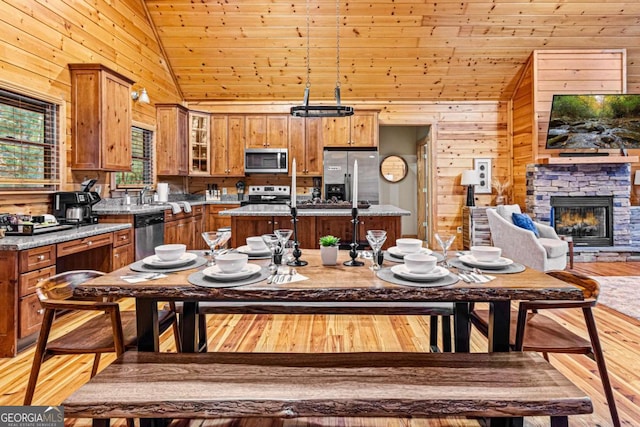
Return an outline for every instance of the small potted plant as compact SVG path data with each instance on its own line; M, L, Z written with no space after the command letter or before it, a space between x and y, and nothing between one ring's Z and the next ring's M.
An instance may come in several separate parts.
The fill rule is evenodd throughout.
M323 265L336 265L337 261L338 252L339 246L339 238L332 235L327 235L321 237L319 241L321 257Z

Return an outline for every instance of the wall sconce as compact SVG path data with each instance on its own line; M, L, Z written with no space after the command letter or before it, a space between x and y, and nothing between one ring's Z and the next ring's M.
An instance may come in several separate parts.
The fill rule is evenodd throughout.
M480 180L477 172L474 168L474 170L467 170L463 171L461 181L461 185L466 186L467 188L467 193L466 206L475 206L474 195L474 188L476 185L480 185Z
M133 101L137 101L137 102L145 104L149 104L151 102L150 101L149 97L145 88L140 89L142 90L137 91L133 91L131 94Z

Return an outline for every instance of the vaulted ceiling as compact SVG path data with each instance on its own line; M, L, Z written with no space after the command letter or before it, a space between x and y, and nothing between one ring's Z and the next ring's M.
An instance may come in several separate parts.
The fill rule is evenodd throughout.
M509 98L519 73L532 51L542 49L626 48L628 56L628 73L630 81L640 82L640 70L636 64L640 61L640 1L631 0L340 0L338 15L335 0L307 0L275 0L144 0L149 16L176 82L186 101L262 101L300 101L307 81L307 19L309 15L310 100L331 100L337 79L337 44L339 40L340 81L343 100L492 100Z

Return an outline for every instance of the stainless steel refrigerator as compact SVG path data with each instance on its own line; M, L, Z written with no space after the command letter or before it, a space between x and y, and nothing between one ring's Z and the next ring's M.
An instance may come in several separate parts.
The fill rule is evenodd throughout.
M348 149L325 149L323 160L324 170L325 198L330 198L332 188L337 193L339 189L343 189L344 193L342 199L351 201L352 185L352 172L355 159L358 163L358 197L359 201L367 201L372 204L379 204L379 158L377 149L356 150Z

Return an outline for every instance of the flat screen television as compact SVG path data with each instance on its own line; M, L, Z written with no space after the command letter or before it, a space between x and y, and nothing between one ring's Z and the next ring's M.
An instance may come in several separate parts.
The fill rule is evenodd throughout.
M590 94L588 95L554 95L551 108L546 144L546 149L561 149L581 151L585 152L612 149L640 149L640 94L616 94L598 95Z

